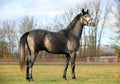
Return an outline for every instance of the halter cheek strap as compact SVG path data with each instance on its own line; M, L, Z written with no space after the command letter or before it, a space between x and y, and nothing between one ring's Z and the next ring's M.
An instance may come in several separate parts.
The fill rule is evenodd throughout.
M91 20L94 20L91 18L88 20L86 20L83 16L82 18L87 22L87 26Z

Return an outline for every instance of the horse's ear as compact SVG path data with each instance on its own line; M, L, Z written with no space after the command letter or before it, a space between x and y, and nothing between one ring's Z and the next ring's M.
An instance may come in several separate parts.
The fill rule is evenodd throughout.
M84 9L82 9L82 13L84 13Z
M87 13L89 13L89 10L87 8Z

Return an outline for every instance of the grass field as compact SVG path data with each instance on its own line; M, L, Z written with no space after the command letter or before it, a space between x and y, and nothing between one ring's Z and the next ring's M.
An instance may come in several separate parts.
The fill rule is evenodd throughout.
M64 66L60 65L35 65L33 69L33 74L34 82L29 83L29 82L26 81L25 76L25 71L23 72L20 71L19 65L0 65L0 84L120 84L120 65L76 65L76 74L77 80L72 80L71 75L71 70L70 66L68 69L67 78L69 80L64 80L62 77L63 72L64 68Z

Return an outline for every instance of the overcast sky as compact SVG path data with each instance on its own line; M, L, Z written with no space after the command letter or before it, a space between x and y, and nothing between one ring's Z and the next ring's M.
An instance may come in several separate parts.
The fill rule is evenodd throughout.
M37 17L45 18L54 17L55 15L59 15L63 13L64 13L64 11L73 7L77 4L84 3L82 2L86 0L0 0L0 19L13 19L17 18L21 16L30 15ZM89 1L91 0L87 0Z
M40 18L38 19L43 20L54 17L54 16L63 14L65 11L69 9L74 7L75 5L80 4L84 4L82 3L89 1L93 1L91 0L0 0L0 20L15 20L23 16L30 15L30 16L34 16L36 18ZM107 37L111 35L107 34L104 38L105 38L103 42L102 40L103 44L107 42L108 44L109 40L109 37ZM103 0L104 2L107 0ZM112 1L114 0L109 0Z

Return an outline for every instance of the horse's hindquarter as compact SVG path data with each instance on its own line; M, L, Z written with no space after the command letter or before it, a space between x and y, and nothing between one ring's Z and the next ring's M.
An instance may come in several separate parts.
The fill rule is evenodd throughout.
M44 42L43 44L44 40L44 39L46 31L44 30L38 29L40 30L35 30L30 32L27 38L28 45L31 51L36 51L34 50L40 51L44 49Z

